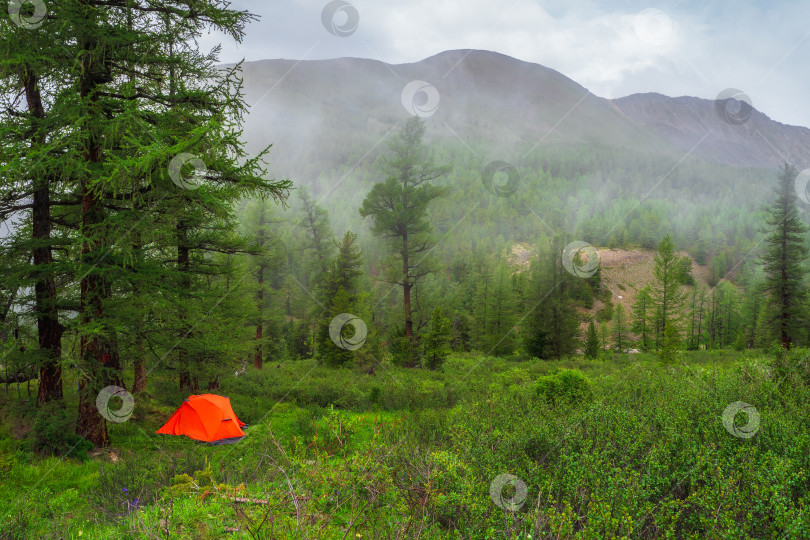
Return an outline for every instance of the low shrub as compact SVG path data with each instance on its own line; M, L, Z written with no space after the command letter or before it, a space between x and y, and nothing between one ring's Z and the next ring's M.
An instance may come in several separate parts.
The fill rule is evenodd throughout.
M38 410L33 423L33 449L41 453L74 458L85 462L89 457L88 452L93 449L93 444L75 433L75 417L67 411L62 403L44 403Z
M535 388L537 396L544 400L549 404L559 404L563 403L571 405L578 405L587 403L592 401L593 395L590 383L582 372L578 370L565 369L555 374L551 375L542 376L537 379Z

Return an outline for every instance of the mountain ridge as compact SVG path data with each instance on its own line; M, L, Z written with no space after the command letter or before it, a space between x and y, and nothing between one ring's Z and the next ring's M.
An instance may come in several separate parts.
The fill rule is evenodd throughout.
M275 143L277 174L315 176L346 162L347 155L365 148L372 159L395 126L409 117L402 91L411 81L423 81L435 88L433 100L423 92L412 95L411 107L431 106L425 112L428 138L456 139L472 150L476 145L491 146L509 160L518 161L539 145L560 143L586 146L594 144L622 147L649 154L673 157L688 155L711 162L740 167L775 169L788 160L800 169L810 166L810 129L777 122L753 107L743 122L724 121L716 101L692 96L671 97L659 92L637 93L614 99L600 97L572 79L551 68L492 51L461 49L441 52L417 62L390 64L375 59L346 57L322 60L268 59L243 63L245 98L250 108L243 131L251 151ZM732 98L721 103L733 114L742 114L731 109L745 105Z

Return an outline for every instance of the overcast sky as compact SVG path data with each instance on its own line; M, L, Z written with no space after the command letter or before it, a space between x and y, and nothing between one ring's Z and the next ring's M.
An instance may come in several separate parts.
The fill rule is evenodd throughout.
M328 32L321 20L324 9L331 2L319 0L233 0L232 7L257 14L262 18L248 27L245 41L238 46L220 35L210 34L200 43L207 48L221 41L223 62L277 58L298 59L322 59L348 56L370 58L392 63L414 62L446 50L471 48L491 50L554 68L602 97L613 98L639 92L655 91L672 96L689 95L712 99L729 87L746 93L755 107L777 121L810 127L810 72L807 59L810 54L810 1L684 1L641 3L629 0L603 0L598 2L567 0L345 0L350 6L337 11L331 21L348 36L340 37ZM360 20L352 31L354 12Z

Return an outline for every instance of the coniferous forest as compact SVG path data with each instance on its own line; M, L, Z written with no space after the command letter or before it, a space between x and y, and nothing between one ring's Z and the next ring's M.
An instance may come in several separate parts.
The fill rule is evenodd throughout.
M321 103L324 140L296 156L283 147L284 129L308 129L292 108L282 127L257 117L244 62L226 63L208 38L241 44L258 23L259 15L218 0L16 0L0 27L0 538L516 538L809 538L810 414L810 206L804 129L778 151L778 164L730 162L667 146L650 131L643 136L661 147L625 144L616 137L518 140L508 152L497 135L463 137L432 114L461 102L422 88L426 101L405 102L372 145L363 142L371 133L336 120L329 108L354 110L357 104ZM706 108L724 138L743 137L749 104L723 94ZM337 40L351 35L357 9L346 1L319 5L314 24ZM262 123L272 143L251 140L251 122ZM310 108L303 86L290 94ZM326 23L341 10L348 21Z

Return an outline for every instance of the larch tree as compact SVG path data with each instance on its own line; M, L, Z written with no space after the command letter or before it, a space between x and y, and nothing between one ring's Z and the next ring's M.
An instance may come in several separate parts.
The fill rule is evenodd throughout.
M644 286L638 293L635 301L632 307L633 322L631 328L639 340L639 348L644 351L650 350L652 344L653 324L654 316L653 318L654 309L649 286Z
M442 366L450 352L450 341L452 336L450 319L444 316L441 311L440 307L436 306L432 314L430 325L423 340L424 348L423 363L426 368L434 370Z
M681 286L684 276L684 270L687 266L675 252L673 243L670 235L666 235L659 245L655 256L654 279L651 289L651 298L657 314L656 335L656 340L659 344L663 342L667 326L672 325L675 330L670 333L669 342L671 343L674 336L679 335L679 323L682 317L682 311L687 295L682 291Z
M164 234L146 244L137 232L167 229L172 223L199 217L206 220L191 223L197 229L178 245L202 252L221 251L223 243L212 239L233 228L233 201L258 192L282 198L290 183L264 180L263 158L266 151L248 159L237 136L244 107L238 66L221 70L215 66L217 50L210 54L187 48L176 54L175 47L191 42L207 28L214 28L239 41L253 14L229 9L221 1L201 0L191 10L186 3L170 1L93 2L86 0L47 3L48 14L44 23L25 40L4 34L2 41L16 48L1 72L5 86L11 73L23 76L18 88L28 88L32 105L25 121L42 126L15 143L22 157L13 164L2 158L4 172L22 165L30 176L12 179L25 202L40 190L41 209L66 208L58 223L70 233L59 250L73 258L63 274L77 280L68 290L76 290L78 298L63 302L65 309L79 314L70 322L79 342L79 413L76 432L100 447L108 443L106 423L96 407L96 396L105 385L122 385L119 328L134 315L114 306L133 284L129 279L136 251L164 260L169 247ZM38 268L32 273L39 286L43 322L51 325L49 350L53 351L42 367L58 366L58 319L54 317L53 268L44 250L51 244L46 226L57 222L44 211L27 219L37 221ZM171 162L186 152L198 155L206 170L197 174L203 183L193 195L168 181ZM58 370L45 375L44 393L58 398ZM171 286L175 269L163 265L161 283ZM46 111L44 117L35 102L38 88ZM40 71L25 72L24 58ZM40 83L22 80L35 74ZM187 205L177 204L180 197L189 200ZM179 268L187 263L178 255ZM46 97L40 89L51 89Z
M579 319L576 311L573 307L571 291L575 289L575 280L582 279L567 272L560 255L563 251L563 239L556 235L545 250L538 250L538 257L532 261L530 271L531 275L524 298L522 326L524 337L524 347L529 354L541 359L557 359L574 352L580 342L579 336Z
M622 353L626 351L628 342L628 333L626 315L624 307L620 302L616 307L615 312L615 320L612 333L613 345L617 352Z
M363 201L359 211L361 216L372 218L371 228L373 233L387 240L399 263L390 263L387 281L401 287L403 296L404 336L410 343L414 341L412 292L418 281L430 272L429 264L424 260L434 243L430 235L432 227L427 218L428 204L446 191L431 182L447 174L450 170L450 166L435 166L429 156L423 141L425 130L425 123L420 117L411 117L396 140L391 145L391 154L385 162L391 173L384 182L375 184Z
M354 358L357 345L365 340L366 335L359 335L363 327L368 330L369 322L364 303L365 294L361 293L359 279L362 274L362 256L356 244L357 236L352 231L347 231L338 246L337 254L332 263L321 290L321 302L324 308L321 318L318 322L316 338L317 342L317 353L321 362L334 367L345 365ZM357 317L359 320L335 320L340 316L347 314ZM335 325L339 325L339 335L335 335Z
M273 341L279 338L278 334L281 324L281 317L277 308L278 291L283 287L283 277L289 269L287 245L273 229L281 220L274 217L272 210L264 199L259 199L250 208L253 212L248 212L250 223L248 227L248 236L255 238L257 254L253 257L256 275L256 290L257 316L255 340L254 367L261 368L264 358L279 352Z
M593 320L591 320L588 325L585 338L583 345L584 355L589 358L594 359L599 356L600 348L600 340Z
M307 232L307 240L305 244L305 250L311 252L311 258L307 266L312 275L305 283L316 288L328 271L330 262L334 256L335 250L334 236L331 229L327 212L314 201L306 188L301 188L298 193L302 204L302 215L298 224Z
M805 266L808 250L805 244L808 228L798 216L797 197L794 185L798 172L792 165L785 164L778 177L774 200L768 208L766 223L770 230L766 240L766 248L762 258L766 275L764 287L768 293L773 312L773 316L770 322L775 327L778 338L783 348L789 349L793 343L804 341L808 335L803 312L807 291L804 279L807 270Z
M31 302L36 321L38 340L39 376L38 403L62 399L61 339L65 329L59 318L60 300L57 296L57 282L66 270L64 261L54 260L54 247L63 244L62 233L54 234L53 209L56 205L77 205L75 197L65 196L64 170L57 158L64 155L70 146L69 120L54 109L53 103L63 77L68 54L60 45L65 38L64 29L52 28L50 32L41 32L13 24L7 20L0 28L0 94L2 98L0 129L0 178L0 220L22 226L30 232L27 239L20 238L6 248L11 250L3 255L21 263L14 271L4 273L5 286L16 293L32 290ZM16 256L23 252L28 255L21 260ZM30 303L18 297L19 302Z

